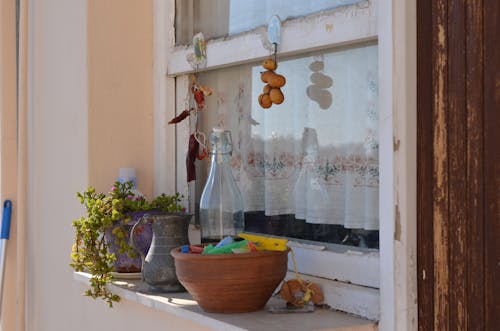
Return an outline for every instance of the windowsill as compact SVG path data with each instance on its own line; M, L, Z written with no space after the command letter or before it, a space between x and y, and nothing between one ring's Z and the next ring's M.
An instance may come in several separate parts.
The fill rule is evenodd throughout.
M160 311L168 313L216 330L241 331L245 330L252 331L264 331L268 330L279 331L295 331L332 330L345 331L349 330L362 331L371 331L378 329L374 322L340 312L327 309L317 309L311 313L272 314L264 310L250 313L230 314L218 314L204 312L187 292L179 293L147 294L147 285L139 280L120 280L111 285L111 290L123 298ZM74 273L74 279L87 284L90 277L88 273Z

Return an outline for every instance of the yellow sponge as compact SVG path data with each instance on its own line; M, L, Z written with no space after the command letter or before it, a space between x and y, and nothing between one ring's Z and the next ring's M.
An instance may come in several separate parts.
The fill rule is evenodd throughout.
M241 233L237 235L244 239L252 242L256 244L257 250L264 250L281 251L285 251L287 248L287 244L288 240L284 239L274 238L264 237L266 236L253 235L245 233Z

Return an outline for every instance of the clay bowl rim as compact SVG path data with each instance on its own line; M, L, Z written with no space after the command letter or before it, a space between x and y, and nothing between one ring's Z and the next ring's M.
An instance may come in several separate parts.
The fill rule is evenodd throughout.
M181 251L182 246L172 249L170 253L175 259L184 260L196 261L197 260L224 260L245 259L249 259L256 258L264 256L281 255L290 253L291 250L289 246L283 251L274 251L268 250L253 252L243 253L221 254L205 254L183 253ZM197 246L204 246L202 245L194 245Z

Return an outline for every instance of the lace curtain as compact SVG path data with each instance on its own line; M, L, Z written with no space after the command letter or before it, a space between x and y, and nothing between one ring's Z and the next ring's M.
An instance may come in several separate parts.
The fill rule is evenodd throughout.
M285 103L261 110L257 100L264 84L260 80L260 66L225 69L224 72L206 74L204 82L214 87L216 97L209 107L211 112L205 126L207 131L213 126L223 126L232 132L234 151L231 165L244 199L246 211L265 211L265 215L295 214L296 219L304 219L309 223L340 224L347 228L378 230L378 200L379 178L378 147L378 98L377 45L371 45L279 62L277 72L287 77L287 83L282 90L285 96Z

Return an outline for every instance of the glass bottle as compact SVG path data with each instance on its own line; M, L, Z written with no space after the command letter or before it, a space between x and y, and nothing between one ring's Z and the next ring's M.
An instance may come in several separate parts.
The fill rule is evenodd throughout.
M123 184L123 183L128 182L132 182L132 186L131 191L135 196L136 197L142 197L143 195L137 188L136 168L119 168L119 175L117 179L117 181Z
M214 128L210 136L211 156L211 164L207 180L201 196L200 205L200 215L201 237L202 242L216 242L223 239L226 236L233 236L242 231L244 227L243 200L241 194L233 176L230 165L230 158L232 151L231 133L222 129Z

